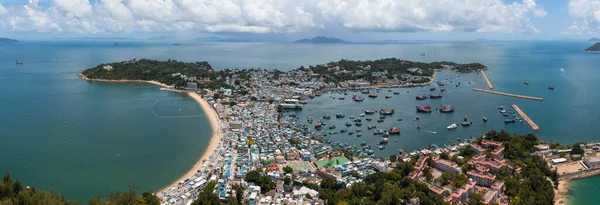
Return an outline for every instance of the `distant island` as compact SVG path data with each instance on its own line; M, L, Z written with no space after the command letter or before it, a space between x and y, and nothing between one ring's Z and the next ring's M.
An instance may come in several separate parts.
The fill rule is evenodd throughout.
M214 36L211 36L207 37L199 37L194 39L194 41L211 42L216 42L221 41L223 40L218 37Z
M294 43L310 43L319 44L338 43L349 43L345 41L337 38L333 38L322 36L318 36L311 39L303 39L295 41Z
M164 35L160 36L153 36L148 38L148 40L155 41L162 41L174 39L174 37L172 36L167 35Z
M600 40L600 38L593 37L595 38L591 38L587 41L599 42Z
M0 43L18 43L19 41L14 39L4 38L0 38Z
M600 52L600 42L596 43L593 45L589 47L584 50L586 52Z

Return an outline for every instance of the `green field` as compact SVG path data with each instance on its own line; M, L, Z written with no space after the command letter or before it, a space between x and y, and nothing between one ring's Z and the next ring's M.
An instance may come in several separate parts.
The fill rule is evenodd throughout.
M338 161L340 165L341 164L344 164L349 161L347 158L343 157L336 157L329 160L324 160L314 163L319 167L321 167L326 165L330 163L330 161L332 166L338 165Z

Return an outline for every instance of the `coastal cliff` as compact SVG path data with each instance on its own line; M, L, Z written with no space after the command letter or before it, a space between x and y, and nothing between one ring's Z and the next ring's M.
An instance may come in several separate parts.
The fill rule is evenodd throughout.
M586 52L600 52L600 42L599 42L597 43L596 43L589 47L584 50Z

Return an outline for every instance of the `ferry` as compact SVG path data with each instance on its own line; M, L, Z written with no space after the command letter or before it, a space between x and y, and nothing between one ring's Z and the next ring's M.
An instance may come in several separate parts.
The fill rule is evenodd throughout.
M353 98L354 101L359 102L363 101L364 99L361 97L357 95L354 95Z
M285 99L284 102L280 104L283 108L284 109L302 109L302 105L298 100L294 99Z
M424 100L428 98L427 96L421 95L420 96L416 96L416 100Z
M377 97L377 94L373 93L372 93L368 95L368 97L375 98Z
M366 110L363 112L366 114L373 114L377 111L376 110L370 109Z
M439 109L440 112L443 113L450 113L454 111L454 106L450 105L441 105Z
M437 93L435 94L430 94L429 97L431 99L438 99L443 97L441 93Z
M400 128L395 127L391 127L393 128L390 128L388 132L391 134L400 134Z
M420 106L416 106L416 108L417 112L428 113L430 113L432 111L431 106L427 105L418 105Z
M455 129L459 126L455 123L452 124L447 127L448 131L449 130Z
M336 118L343 118L346 116L342 113L337 113L336 116Z

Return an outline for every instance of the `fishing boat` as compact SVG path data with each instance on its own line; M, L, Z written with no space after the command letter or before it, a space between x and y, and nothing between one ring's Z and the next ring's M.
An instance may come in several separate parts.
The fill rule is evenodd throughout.
M354 101L359 102L363 101L364 99L361 97L357 95L354 95L353 98Z
M336 116L336 118L343 118L346 116L342 113L337 113Z
M361 146L365 146L366 145L366 141L362 141Z
M330 119L331 118L330 115L327 115L323 116L323 119Z
M441 88L441 92L444 92L446 89L447 88Z
M385 121L382 119L377 120L378 123L381 123Z
M377 127L374 125L369 125L366 127L370 130L371 129L373 129Z
M400 134L400 128L395 127L391 127L393 128L390 128L388 132L391 134Z
M387 109L383 110L385 109L381 109L380 112L381 115L392 115L394 113L394 109L388 108Z
M416 108L417 112L428 113L430 113L432 110L430 105L420 105L416 106Z
M346 99L344 98L346 97L340 97L337 99L342 100Z
M351 122L347 122L345 125L349 127L353 124L349 123Z
M347 129L343 129L339 131L341 132L339 133L344 133L349 131Z
M484 116L482 119L483 119L483 122L487 122L488 118L487 120L487 117Z
M459 126L455 123L452 124L447 127L448 130L455 129Z
M440 105L439 111L442 113L450 113L454 111L454 106L450 105Z
M380 142L380 144L387 144L389 140L388 138L383 138Z
M396 91L392 93L395 95L399 95L401 93Z
M362 135L362 133L357 133L357 137L361 137Z
M385 95L386 100L387 98L391 98L393 96L389 95Z
M416 100L424 100L428 98L427 96L423 95L418 95L420 96L416 96Z
M505 119L505 123L514 123L517 121L514 119Z
M387 118L385 117L387 116L383 116L383 115L378 118L383 119Z
M372 109L368 109L363 112L366 114L373 114L377 111L373 109Z
M377 97L377 94L373 93L372 93L368 95L368 97L375 98Z
M434 94L430 94L429 97L431 99L438 99L443 97L441 93L436 93Z
M369 90L362 90L361 93L365 94L369 94Z
M549 86L548 89L550 90L554 90L556 88L553 86Z
M465 121L466 122L462 122L461 124L463 127L468 126L470 126L472 123Z
M369 117L365 118L366 120L367 121L371 121L373 119L371 118L367 118Z
M321 128L322 124L323 123L317 123L315 126L315 128Z
M433 87L429 89L431 90L429 91L433 91L437 88Z
M361 126L363 124L360 122L356 122L355 125L357 126Z

